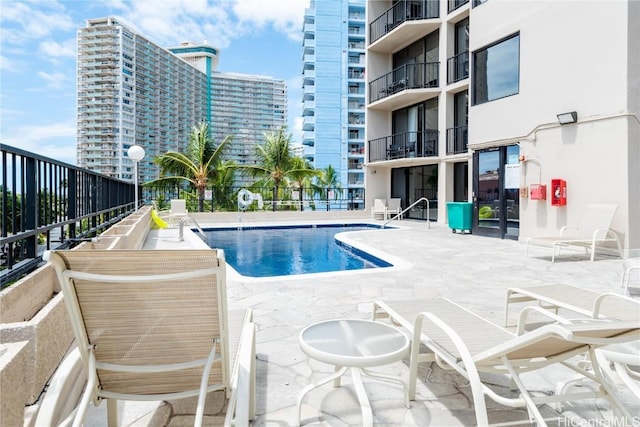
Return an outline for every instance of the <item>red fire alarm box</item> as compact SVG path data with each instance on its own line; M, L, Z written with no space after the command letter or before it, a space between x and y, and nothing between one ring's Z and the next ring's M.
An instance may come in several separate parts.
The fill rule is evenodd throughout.
M530 189L531 199L534 200L546 200L546 185L542 184L531 184Z
M551 179L551 206L566 206L566 181L561 179Z

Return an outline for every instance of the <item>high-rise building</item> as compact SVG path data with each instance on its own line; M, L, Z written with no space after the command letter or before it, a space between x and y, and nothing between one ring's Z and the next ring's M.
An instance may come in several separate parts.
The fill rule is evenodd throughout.
M219 142L229 135L234 136L229 153L229 158L240 165L256 163L256 146L264 143L265 139L264 135L287 125L287 89L284 80L278 80L264 76L214 72L211 76L211 119L212 137Z
M315 1L311 0L310 6L305 12L303 31L303 143L305 147L305 158L311 162L316 169L323 169L331 165L340 176L340 184L346 193L341 196L350 200L349 208L361 210L364 206L364 168L365 96L365 0Z
M232 136L233 140L227 153L227 158L241 165L256 163L256 146L264 143L264 135L287 125L287 88L284 80L274 79L270 77L235 73L224 73L215 71L217 64L217 52L208 46L185 42L181 46L169 48L171 52L205 73L207 77L207 107L213 141L218 143L228 136ZM249 182L248 178L238 174L236 183L242 185Z
M215 72L220 52L211 46L187 42L167 49L162 48L114 18L88 19L86 27L78 30L78 165L104 174L127 180L133 180L134 165L127 155L128 147L139 144L145 151L145 156L139 165L141 182L159 177L159 167L152 161L155 157L168 151L181 151L186 147L193 126L204 120L210 122L213 142L220 142L230 134L233 138L228 157L240 164L255 162L255 145L264 143L264 133L278 129L287 124L287 89L285 81L262 76Z
M481 0L367 0L367 86L366 205L371 209L375 199L401 198L408 218L436 220L446 225L453 208L472 205L468 225L474 234L522 240L535 235L558 235L562 227L579 224L588 205L596 203L618 205L611 227L619 234L625 253L637 256L640 246L640 167L640 18L640 1L553 2Z
M90 19L78 32L77 103L77 154L79 166L110 176L128 180L133 180L133 162L127 156L128 147L138 145L145 149L146 155L139 165L140 180L145 181L157 178L159 173L158 166L152 162L153 158L170 150L180 150L186 146L191 128L199 122L208 119L207 80L205 74L133 30L114 18Z

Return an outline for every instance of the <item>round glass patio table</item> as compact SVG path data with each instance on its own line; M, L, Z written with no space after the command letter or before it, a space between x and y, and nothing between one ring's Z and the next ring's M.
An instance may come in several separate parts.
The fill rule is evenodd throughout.
M333 380L336 387L340 385L340 378L350 368L354 386L362 411L363 425L370 427L373 423L371 406L365 391L361 376L362 373L377 378L393 381L400 382L403 388L405 405L409 409L408 392L404 381L396 377L370 372L367 368L389 364L403 359L409 352L410 339L397 329L387 324L367 320L345 319L324 321L310 325L301 332L299 338L299 344L302 351L308 356L319 361L334 365L337 371L330 376L304 388L299 395L297 405L298 426L300 422L301 408L303 397L312 390Z

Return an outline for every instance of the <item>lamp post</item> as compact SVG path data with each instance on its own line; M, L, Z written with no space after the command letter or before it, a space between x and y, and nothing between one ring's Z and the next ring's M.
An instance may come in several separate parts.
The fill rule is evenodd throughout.
M138 211L138 163L145 157L145 152L143 148L137 145L133 145L127 150L127 154L129 158L131 158L134 162L134 172L135 194L135 210Z

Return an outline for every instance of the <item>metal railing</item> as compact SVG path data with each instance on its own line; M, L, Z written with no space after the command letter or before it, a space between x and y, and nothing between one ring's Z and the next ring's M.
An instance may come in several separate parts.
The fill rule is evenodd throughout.
M468 151L468 125L464 125L447 129L447 154L457 154L464 153Z
M407 212L421 202L426 202L427 209L427 218L426 218L428 226L428 229L430 229L430 201L426 197L422 197L400 212L383 223L382 228L384 228L388 223L397 218L401 217Z
M0 212L1 219L0 252L0 287L4 287L38 267L42 260L41 253L48 249L71 247L77 242L91 238L134 211L135 184L116 179L3 144L0 148L1 163Z
M452 57L447 59L447 83L451 84L469 77L469 51L464 51Z
M407 21L425 19L433 19L439 17L439 0L402 0L397 2L390 8L370 23L370 42L371 44Z
M408 89L438 88L439 84L439 62L428 62L424 63L405 64L382 76L374 80L369 83L369 102L374 102L378 100Z
M411 158L433 157L438 155L438 130L426 130L419 132L404 132L376 139L369 141L369 162Z

